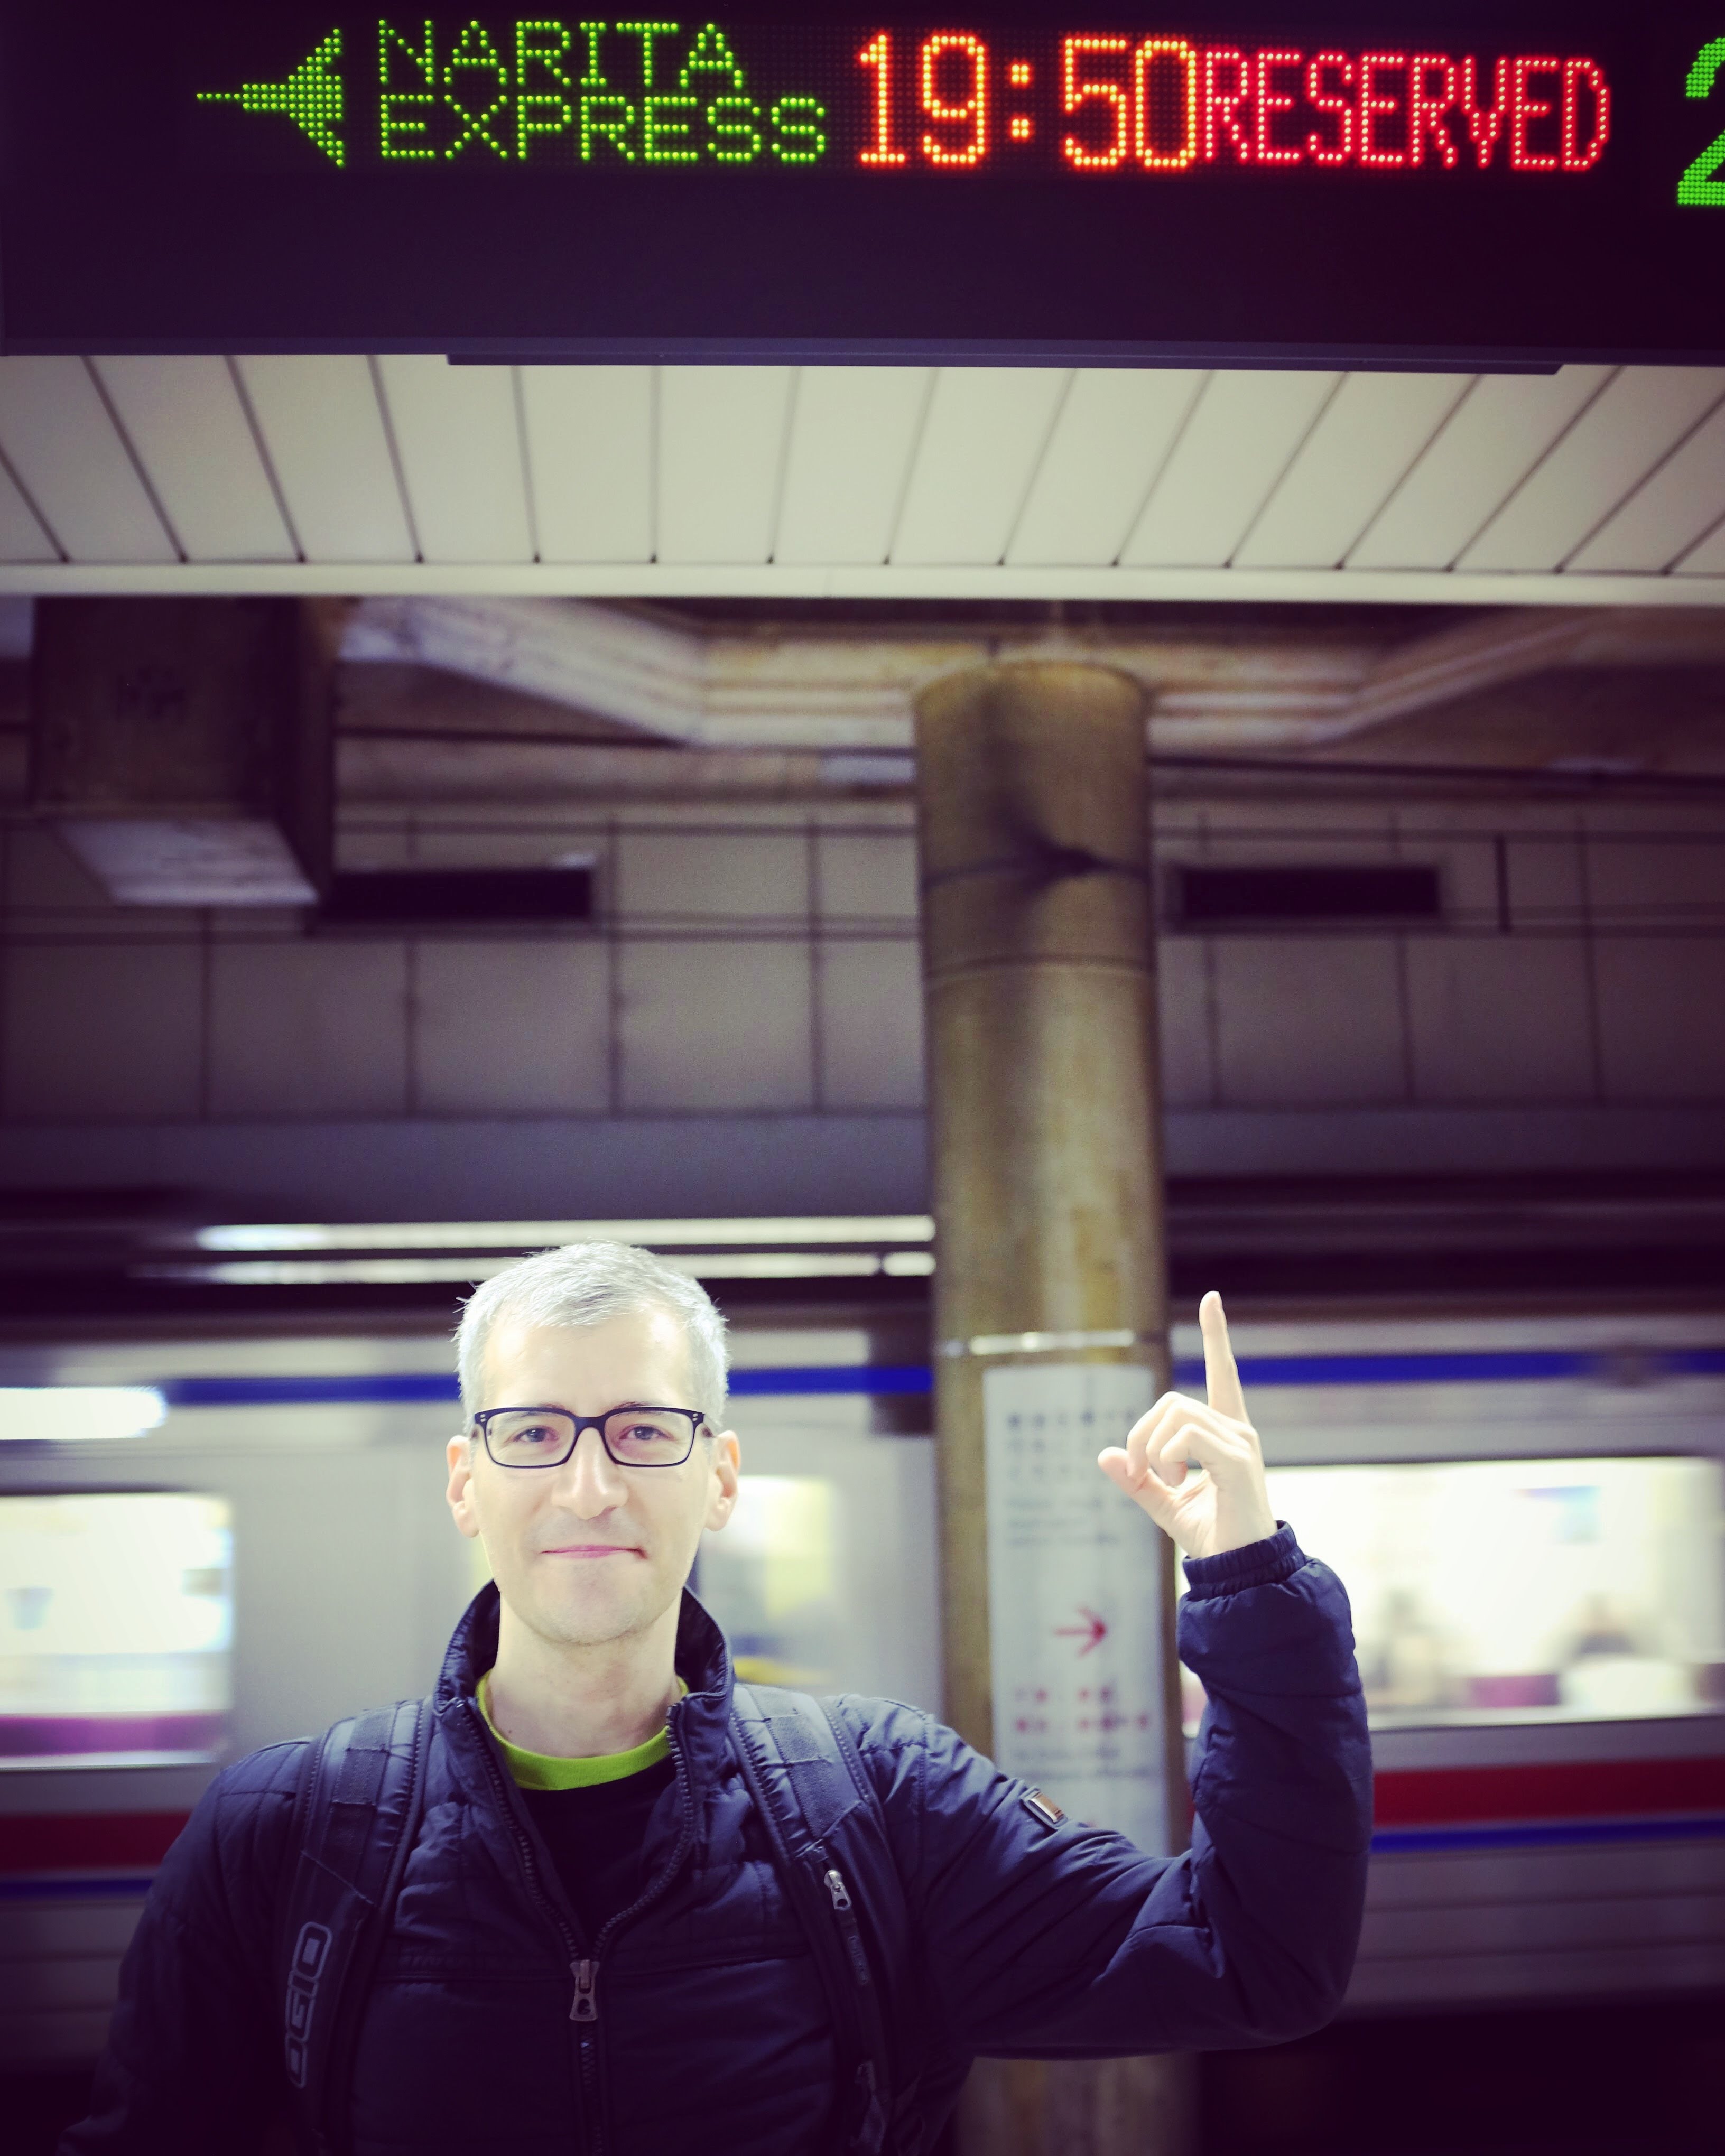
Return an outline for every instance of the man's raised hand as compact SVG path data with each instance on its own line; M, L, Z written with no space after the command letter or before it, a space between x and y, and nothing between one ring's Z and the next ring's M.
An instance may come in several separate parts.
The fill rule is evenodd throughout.
M1189 1557L1211 1557L1270 1537L1277 1531L1268 1499L1260 1442L1247 1414L1220 1297L1212 1291L1199 1303L1209 1404L1202 1405L1177 1391L1167 1394L1132 1427L1124 1447L1108 1447L1098 1457L1102 1471L1154 1520Z

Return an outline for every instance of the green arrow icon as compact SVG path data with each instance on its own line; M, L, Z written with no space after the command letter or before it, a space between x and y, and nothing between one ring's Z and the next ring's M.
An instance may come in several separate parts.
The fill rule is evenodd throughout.
M277 112L287 115L339 167L345 163L345 149L339 131L343 115L343 85L337 66L341 55L341 33L339 27L331 31L288 78L279 83L247 83L237 90L198 93L198 102L234 102L249 112Z

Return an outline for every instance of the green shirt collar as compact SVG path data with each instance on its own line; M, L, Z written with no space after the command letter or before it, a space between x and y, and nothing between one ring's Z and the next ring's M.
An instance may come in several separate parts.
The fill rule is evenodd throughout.
M480 1708L517 1785L529 1789L553 1790L594 1786L620 1780L655 1765L670 1756L669 1731L663 1728L639 1745L625 1752L583 1758L567 1758L539 1753L513 1744L497 1730L488 1707L489 1671L480 1681L477 1694ZM688 1686L678 1677L678 1697L686 1696Z

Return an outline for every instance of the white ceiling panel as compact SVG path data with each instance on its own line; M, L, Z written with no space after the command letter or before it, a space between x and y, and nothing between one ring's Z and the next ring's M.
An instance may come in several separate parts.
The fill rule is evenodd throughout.
M937 373L891 552L895 564L993 564L1002 561L1072 373L1065 368L952 368Z
M562 562L646 562L654 554L653 505L655 369L641 366L528 367L520 369L521 393L542 560Z
M1199 369L1079 369L1060 410L1005 557L1014 565L1106 564L1115 562L1205 377Z
M309 560L327 562L413 562L416 551L399 488L370 364L362 356L270 356L237 357L235 364L298 540Z
M1725 369L1628 367L1608 385L1459 559L1464 570L1553 571L1574 552L1725 393Z
M1725 516L1725 407L1721 407L1684 440L1565 565L1569 570L1594 572L1664 570Z
M3 465L0 465L0 560L13 562L50 562L59 559L59 552L42 527L11 474Z
M1214 373L1199 398L1122 556L1122 563L1133 566L1220 566L1228 562L1343 377L1334 372L1266 371Z
M1346 559L1351 569L1446 569L1613 374L1608 367L1573 366L1549 377L1494 376L1479 379Z
M774 559L786 563L879 563L886 558L931 392L934 371L927 367L809 367L800 369L795 393Z
M423 557L429 562L526 562L535 552L522 460L514 372L506 367L454 366L434 355L387 355L377 358L377 369L403 471L410 514Z
M1324 567L1343 561L1381 505L1456 405L1475 378L1468 375L1373 372L1347 375L1300 447L1281 482L1232 557L1239 567Z
M0 360L0 445L70 560L81 562L170 563L177 560L177 551L163 527L122 439L116 430L85 362L75 357L11 357Z
M183 552L190 560L211 562L292 561L299 551L287 526L230 368L225 359L209 357L128 356L91 362Z
M765 564L772 556L794 372L789 367L665 367L660 377L657 555L664 562Z
M1675 567L1681 576L1725 576L1725 520L1708 534Z

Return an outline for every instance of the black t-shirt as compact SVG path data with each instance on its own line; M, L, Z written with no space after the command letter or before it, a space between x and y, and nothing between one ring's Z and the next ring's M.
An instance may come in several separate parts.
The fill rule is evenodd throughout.
M675 1779L675 1763L667 1758L637 1773L611 1782L555 1790L523 1789L521 1792L534 1822L550 1851L566 1894L579 1917L589 1946L608 1918L629 1907L644 1890L643 1849L648 1821L656 1800Z

